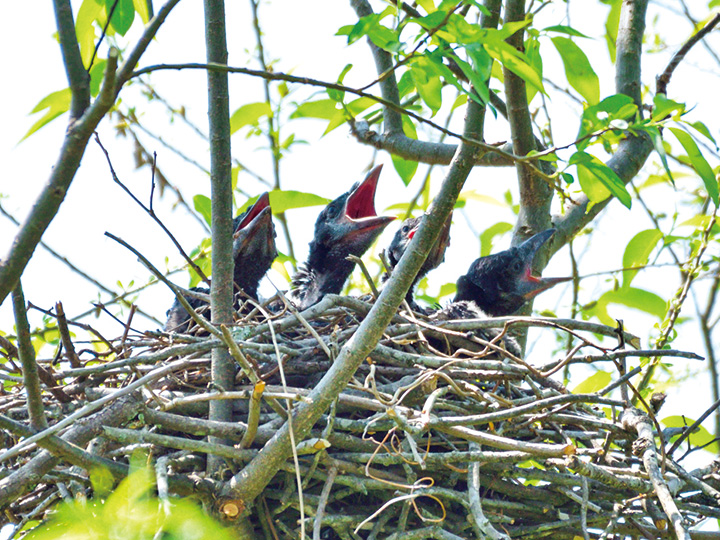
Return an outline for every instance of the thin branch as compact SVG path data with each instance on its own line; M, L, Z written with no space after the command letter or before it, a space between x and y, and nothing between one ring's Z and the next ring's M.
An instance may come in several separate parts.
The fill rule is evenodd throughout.
M657 76L656 81L656 93L666 95L667 93L667 87L675 70L683 60L692 47L706 36L720 21L720 13L716 13L714 17L711 19L689 39L684 44L675 54L661 75Z
M210 285L210 281L201 269L184 250L178 241L161 220L157 216L152 208L149 208L143 203L121 182L116 173L113 166L108 152L101 142L97 133L95 133L95 141L101 149L105 156L114 182L118 184L132 199L135 202L156 222L168 237L188 264L207 285Z
M36 429L46 429L48 424L45 415L37 366L34 349L30 339L30 328L28 323L26 306L21 283L19 282L13 291L12 295L18 342L18 354L22 367L23 378L27 399L28 412L31 426Z
M83 64L75 31L75 23L70 0L54 0L54 6L57 32L69 87L71 91L70 120L70 126L82 116L90 104L91 95L90 88L90 77Z
M406 109L384 98L346 86L335 83L329 83L311 78L294 76L278 72L266 72L244 68L213 64L187 63L185 64L160 64L139 69L132 74L133 78L148 73L157 71L168 70L199 69L204 70L243 74L273 80L278 80L329 89L335 89L355 95L368 98L382 105L395 115L399 116L403 114L440 132L490 153L496 153L504 159L513 162L517 161L517 156L474 138L455 133L433 122L410 110ZM474 156L474 161L479 161L481 155ZM451 148L458 149L452 145L445 145ZM387 112L384 118L388 122ZM437 143L425 143L433 146ZM438 154L437 149L433 153Z

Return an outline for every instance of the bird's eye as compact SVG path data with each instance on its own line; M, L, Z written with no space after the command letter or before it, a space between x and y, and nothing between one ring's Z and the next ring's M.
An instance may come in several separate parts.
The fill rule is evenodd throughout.
M402 227L402 233L408 233L410 229L408 225L406 225Z
M338 212L338 211L337 207L331 205L326 208L326 217L329 219L333 219L337 216Z
M515 272L519 272L522 270L523 266L523 264L519 261L514 261L512 265L512 270Z

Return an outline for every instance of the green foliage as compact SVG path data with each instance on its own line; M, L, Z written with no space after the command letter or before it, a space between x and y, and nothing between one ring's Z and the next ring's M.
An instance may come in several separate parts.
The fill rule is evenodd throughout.
M261 118L272 116L272 110L269 104L265 102L258 102L243 105L233 112L230 119L230 125L231 133L233 134L243 127L249 125L257 126Z
M481 251L480 256L485 256L490 254L493 249L493 241L497 236L501 236L513 230L513 226L511 223L503 222L498 222L485 230L480 236Z
M614 195L625 207L630 208L632 203L630 195L622 181L613 170L603 163L596 157L581 151L572 155L568 163L577 167L578 178L584 192L593 203L601 202L611 195Z
M623 268L626 269L634 268L646 265L650 255L660 239L662 239L662 232L656 229L651 229L638 232L627 244L623 257ZM639 270L623 270L623 283L622 288L627 290Z
M690 134L682 129L669 127L669 129L679 141L687 153L692 168L696 171L703 181L708 194L716 206L719 204L718 195L718 182L712 169L705 158Z
M61 502L52 518L26 536L27 540L86 539L103 540L107 539L140 540L155 538L163 538L169 540L231 540L233 535L210 518L194 504L186 500L174 499L164 502L153 496L154 478L149 469L139 469L123 480L113 493L104 498L96 494L96 498L87 501ZM103 481L99 492L106 493L107 483ZM100 480L97 474L95 480Z
M112 17L110 21L111 25L118 34L125 35L132 25L135 15L135 8L133 0L105 0L105 9L108 14L112 13ZM113 6L116 8L112 11Z
M605 371L598 371L571 389L573 393L578 394L594 393L606 387L612 382L613 374Z
M71 92L69 88L54 92L42 99L31 112L31 114L37 113L47 109L45 113L40 119L35 122L21 140L24 140L56 118L69 110L71 98Z
M608 314L608 306L611 304L618 304L645 312L662 320L665 314L667 302L662 298L656 294L646 290L630 287L614 290L603 293L586 311L586 313L599 319L601 323L611 326L616 324L615 320Z
M705 450L715 455L720 454L720 444L710 432L701 425L696 428L689 436L687 440L694 447L705 447ZM681 416L669 416L662 419L661 422L664 426L677 428L684 427L689 427L696 420Z
M558 36L551 39L561 57L563 62L568 83L591 105L595 105L599 102L600 94L599 79L582 49L570 39L565 37Z
M206 195L198 194L193 197L193 204L196 211L204 218L208 225L211 225L211 200Z

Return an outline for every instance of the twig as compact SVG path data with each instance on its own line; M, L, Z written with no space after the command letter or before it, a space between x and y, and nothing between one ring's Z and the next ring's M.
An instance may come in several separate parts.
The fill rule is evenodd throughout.
M143 377L125 387L121 388L109 395L88 404L66 417L52 426L32 436L27 438L13 447L0 454L0 464L17 455L31 444L49 435L54 434L73 423L79 419L101 408L108 403L133 392L134 390L171 372L185 368L188 364L188 360L179 360L153 370Z
M136 197L120 180L114 170L109 154L101 142L97 133L95 133L95 140L101 149L105 156L113 179L131 198L135 202L155 221L166 234L188 264L197 274L203 282L210 286L210 281L201 269L183 249L178 241L165 225L157 216L152 208L149 208Z
M56 302L56 319L62 342L63 347L65 350L66 356L72 368L78 368L82 366L75 350L69 331L62 304L62 302Z
M706 24L691 37L685 43L675 54L661 75L657 76L656 81L656 93L666 95L667 93L667 87L675 70L693 46L707 35L720 21L720 13L718 13L712 18Z
M338 467L333 466L328 470L328 475L322 490L316 512L316 514L313 526L313 540L320 540L321 536L320 535L322 526L322 522L328 500L333 484L338 472Z
M485 516L482 509L479 491L480 489L479 480L480 462L471 462L468 467L467 480L468 497L470 510L473 518L472 522L478 538L488 538L491 540L509 540L509 536L496 530ZM468 446L471 451L479 451L481 448L479 444L473 442Z
M621 420L625 429L631 431L635 431L638 435L636 440L633 444L633 453L641 457L656 494L666 514L673 525L678 540L690 540L690 535L683 524L683 518L673 498L667 485L660 472L651 424L646 414L636 408L627 408L623 413Z
M23 380L27 396L28 412L31 426L35 429L46 429L47 425L42 397L34 348L30 339L30 330L23 291L19 280L12 294L13 308L17 330L18 346L17 351L22 367Z

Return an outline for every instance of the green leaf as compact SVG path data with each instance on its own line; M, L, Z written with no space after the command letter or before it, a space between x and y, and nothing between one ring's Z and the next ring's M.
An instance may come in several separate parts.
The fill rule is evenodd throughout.
M656 121L661 120L675 112L682 114L685 110L685 104L680 103L668 98L662 94L656 94L653 99L654 104L652 114L652 120Z
M83 1L78 11L75 26L77 39L80 50L83 63L86 68L88 67L95 48L96 31L94 23L103 13L104 4L95 0L83 0Z
M602 371L598 371L580 383L572 389L572 393L577 394L589 394L597 392L608 386L612 380L612 375L610 372Z
M387 8L383 13L364 16L354 26L345 26L338 30L337 35L348 35L348 44L352 44L365 35L377 46L389 52L398 52L400 48L400 43L396 32L380 24L380 20L389 12Z
M599 78L593 69L587 57L580 47L568 38L558 36L551 39L561 57L563 62L568 83L591 105L598 104L600 97Z
M505 67L520 77L528 84L534 87L540 92L545 93L541 76L530 63L526 56L504 41L491 41L484 44L486 49L491 56L496 59Z
M394 154L391 155L391 156L395 170L401 178L405 186L409 185L417 170L418 164L416 161L408 160ZM417 139L417 132L415 126L410 118L404 115L402 117L403 132L409 139Z
M382 25L378 24L370 28L367 35L376 46L390 53L398 53L401 49L401 45L396 32Z
M404 159L392 153L391 158L395 169L406 187L409 184L416 172L418 167L418 162Z
M69 110L71 99L71 90L68 88L51 93L40 101L31 112L31 114L37 113L47 109L44 115L38 120L37 120L20 141L21 142L59 116Z
M475 67L457 57L453 57L454 60L460 68L476 90L478 95L483 103L488 103L490 98L487 82L489 77L485 78ZM489 68L492 62L492 60L482 47L481 50L487 57L490 62ZM473 93L471 96L477 101Z
M614 195L625 207L630 208L632 203L630 195L621 179L618 177L616 173L597 158L584 152L577 152L571 156L568 164L577 166L578 176L581 187L585 193L592 202L600 202L606 199L609 194Z
M529 35L525 42L525 53L532 67L542 76L543 70L543 60L540 51L540 43L537 38ZM530 103L537 93L537 89L534 86L526 85L526 95L528 103Z
M248 103L240 107L231 115L230 124L231 134L233 134L246 125L257 125L260 119L265 116L272 116L272 111L270 105L265 102Z
M299 208L325 205L331 200L311 193L289 190L276 190L269 192L270 204L273 214L280 214L292 209ZM238 214L246 209L257 200L258 197L249 198L238 211Z
M94 98L98 95L100 88L104 75L105 68L107 64L107 60L103 59L98 60L96 59L90 71L90 88L91 94Z
M114 4L116 4L115 9L112 14L111 25L117 33L124 36L132 25L135 15L135 8L133 4L133 0L105 0L106 13L109 15Z
M435 70L425 57L419 57L416 62L413 62L410 69L415 86L418 92L425 103L432 110L432 116L435 115L442 105L442 84L439 76Z
M717 144L711 133L707 127L703 122L699 121L693 122L687 122L688 126L689 125L699 132L711 141L712 141L717 150Z
M701 447L707 445L704 449L714 455L720 454L720 445L717 441L713 442L714 437L707 429L700 425L688 436L688 443L694 447ZM685 416L669 416L661 420L662 424L668 427L674 427L679 428L684 427L688 427L696 421ZM708 444L712 442L714 444Z
M680 142L687 154L693 168L701 177L705 185L706 190L716 206L718 205L718 182L712 169L704 157L691 135L681 129L671 127L670 130Z
M206 195L198 194L193 197L193 204L196 211L203 216L208 225L211 225L211 201Z
M147 24L150 19L148 8L148 0L133 0L133 5L135 10L142 20L143 24Z
M621 289L609 291L605 293L598 298L596 304L587 312L592 316L597 317L602 323L613 327L617 322L607 313L607 306L610 304L619 304L648 313L654 316L661 321L665 315L667 302L659 296L646 290L629 287Z
M586 38L590 39L590 37L569 26L563 25L553 25L543 29L542 32L551 33L549 32L561 33L577 37Z
M337 106L335 101L331 99L316 100L318 101L305 102L299 105L296 109L290 116L290 118L317 118L326 120L330 120L335 116L338 111Z
M653 142L653 144L660 157L663 166L673 186L675 182L667 160L667 156L661 132L656 126L649 126L644 129L650 136Z
M487 229L480 234L481 252L481 256L486 256L491 253L493 246L493 241L496 236L502 235L512 230L513 228L512 224L505 222L498 222Z
M650 254L662 238L662 232L657 229L649 229L637 233L628 243L624 252L622 265L624 269L628 269L643 266L647 264ZM639 270L625 270L623 273L623 288L628 288Z
M616 57L616 46L622 2L622 0L604 0L604 3L609 4L611 7L605 25L606 32L605 36L611 61L613 63L615 63Z

